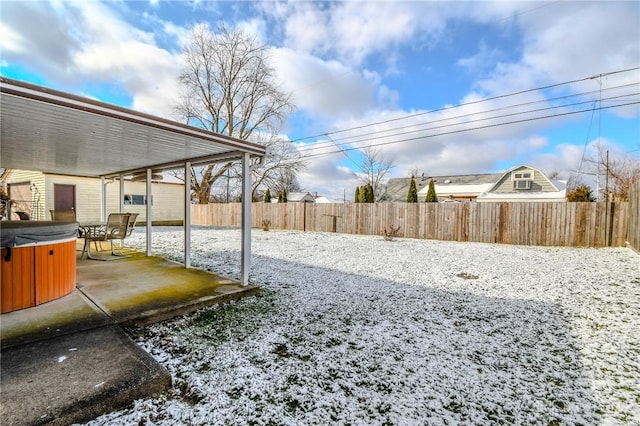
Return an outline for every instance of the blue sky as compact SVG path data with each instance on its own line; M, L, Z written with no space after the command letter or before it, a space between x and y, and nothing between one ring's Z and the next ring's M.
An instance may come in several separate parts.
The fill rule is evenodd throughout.
M416 170L427 175L497 172L525 163L566 179L587 167L582 154L592 155L598 142L618 158L640 158L640 69L640 29L640 2L541 1L537 2L441 1L276 2L138 1L101 2L97 1L0 1L0 72L7 77L23 80L170 118L178 95L176 80L182 66L182 50L192 26L206 21L213 28L222 20L229 26L239 26L270 47L272 64L283 87L293 95L298 108L282 130L283 137L291 138L302 153L323 153L311 158L299 181L305 189L339 199L358 185L351 160L326 137L304 138L327 133L357 161L359 148L379 143L380 155L394 159L393 177L403 177ZM585 112L535 120L537 116L579 111ZM477 127L515 120L522 122L473 130ZM489 115L504 115L518 112L524 114L486 121ZM521 95L478 101L523 91ZM592 112L599 105L616 107ZM553 105L560 108L533 113ZM595 187L588 174L582 179ZM602 78L585 79L602 73ZM556 85L545 90L529 90Z

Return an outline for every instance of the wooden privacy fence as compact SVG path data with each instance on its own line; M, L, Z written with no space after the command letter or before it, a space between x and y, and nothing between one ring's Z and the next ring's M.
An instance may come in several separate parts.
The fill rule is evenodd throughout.
M640 180L638 180L632 187L630 191L629 204L629 214L628 237L627 239L629 243L636 251L640 253Z
M263 203L252 203L252 227L260 228L268 220L270 229L327 232L373 235L384 235L385 229L399 228L396 235L400 237L467 242L482 242L527 245L600 247L605 246L624 246L630 221L628 203L612 203L516 202L490 203L465 202L461 203L385 203L363 204ZM192 205L191 222L195 225L223 226L240 227L241 207L240 203L222 204Z

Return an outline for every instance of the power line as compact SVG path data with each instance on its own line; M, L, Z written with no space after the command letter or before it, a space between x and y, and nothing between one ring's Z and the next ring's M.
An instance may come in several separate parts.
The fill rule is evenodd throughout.
M307 152L318 149L327 148L332 143L338 145L337 140L343 145L360 142L367 140L373 140L390 137L433 129L434 127L422 128L433 124L455 120L460 120L475 116L478 116L494 112L506 110L543 103L547 103L572 97L584 96L590 94L599 92L599 90L572 95L567 95L550 99L546 99L505 106L488 110L481 111L419 123L388 129L354 135L335 139L331 138L331 143L324 141L302 145L298 150ZM518 114L523 114L536 112L547 109L566 107L570 107L586 103L590 103L595 101L588 100L538 109L523 111L520 112L473 120L468 120L461 123L452 123L442 127L466 124L471 122L475 122L486 119L493 119ZM640 94L639 92L635 92L622 95L612 96L601 100L612 101L617 99ZM608 90L615 90L631 86L638 85L638 83L617 86ZM414 128L411 131L398 133L399 129ZM387 134L392 132L397 132L393 134ZM370 137L374 135L380 136Z
M333 135L378 125L407 119L437 112L440 112L462 107L490 101L519 95L536 91L545 90L566 85L585 81L605 76L613 75L632 71L640 69L640 67L635 67L626 69L608 72L593 76L586 77L540 87L495 96L452 106L449 106L395 118L339 130L293 139L291 143L299 142L310 139L313 139L328 135Z
M425 128L418 129L405 132L401 132L388 135L373 137L362 137L359 134L350 138L345 142L339 143L333 140L332 141L340 150L344 146L355 144L362 142L369 142L377 140L390 138L432 130L447 128L466 125L473 123L483 122L521 115L531 114L539 112L572 107L593 102L590 100L541 108L480 118ZM489 111L482 112L433 121L425 124L433 124L445 121L484 114ZM305 146L299 147L299 152L305 154L318 149L328 147L315 145L308 148ZM640 91L635 93L613 96L604 100L612 100L633 95L640 95ZM500 108L492 111L504 110L506 108ZM620 105L612 105L609 107L617 107ZM393 131L394 129L383 131L386 132ZM355 150L359 147L353 147Z
M585 109L554 114L505 122L490 124L471 128L461 129L404 139L377 143L369 145L371 147L383 146L417 140L421 140L441 136L479 130L507 125L533 121L577 114L592 111L590 107L589 109ZM307 155L303 155L303 158L311 158L324 156L341 152L357 150L361 148L355 147L350 147L348 148L342 148L338 151L333 151ZM601 106L596 110L602 110L634 105L640 104L640 100L619 105Z
M359 167L359 165L345 150L341 148L341 146L336 143L331 137L327 135L327 136L333 143L338 149L340 149L343 154L353 163L358 167Z

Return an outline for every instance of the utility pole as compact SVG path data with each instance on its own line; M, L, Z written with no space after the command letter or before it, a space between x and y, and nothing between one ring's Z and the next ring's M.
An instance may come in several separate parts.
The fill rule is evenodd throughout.
M606 153L605 174L606 172L605 179L605 185L606 201L609 201L609 188L608 184L609 178L609 150L607 150Z
M609 229L610 225L609 223L611 214L610 210L612 206L609 201L609 188L608 184L609 172L609 150L606 151L605 168L605 231L605 246L610 246L610 231Z

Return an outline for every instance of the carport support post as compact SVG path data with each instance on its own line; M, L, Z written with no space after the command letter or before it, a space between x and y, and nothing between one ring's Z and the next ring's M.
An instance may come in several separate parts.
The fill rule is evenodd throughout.
M241 225L242 229L241 236L242 241L241 252L241 281L242 285L247 285L249 280L249 275L251 252L251 181L250 158L250 154L245 152L242 157L242 198Z
M146 171L146 236L146 255L151 257L152 253L152 231L151 233L152 219L151 213L152 205L152 171L149 167Z
M185 268L189 268L191 259L190 255L191 237L190 229L191 227L191 217L190 213L191 199L191 162L185 162L185 174L184 185L185 195L184 226L184 262Z

